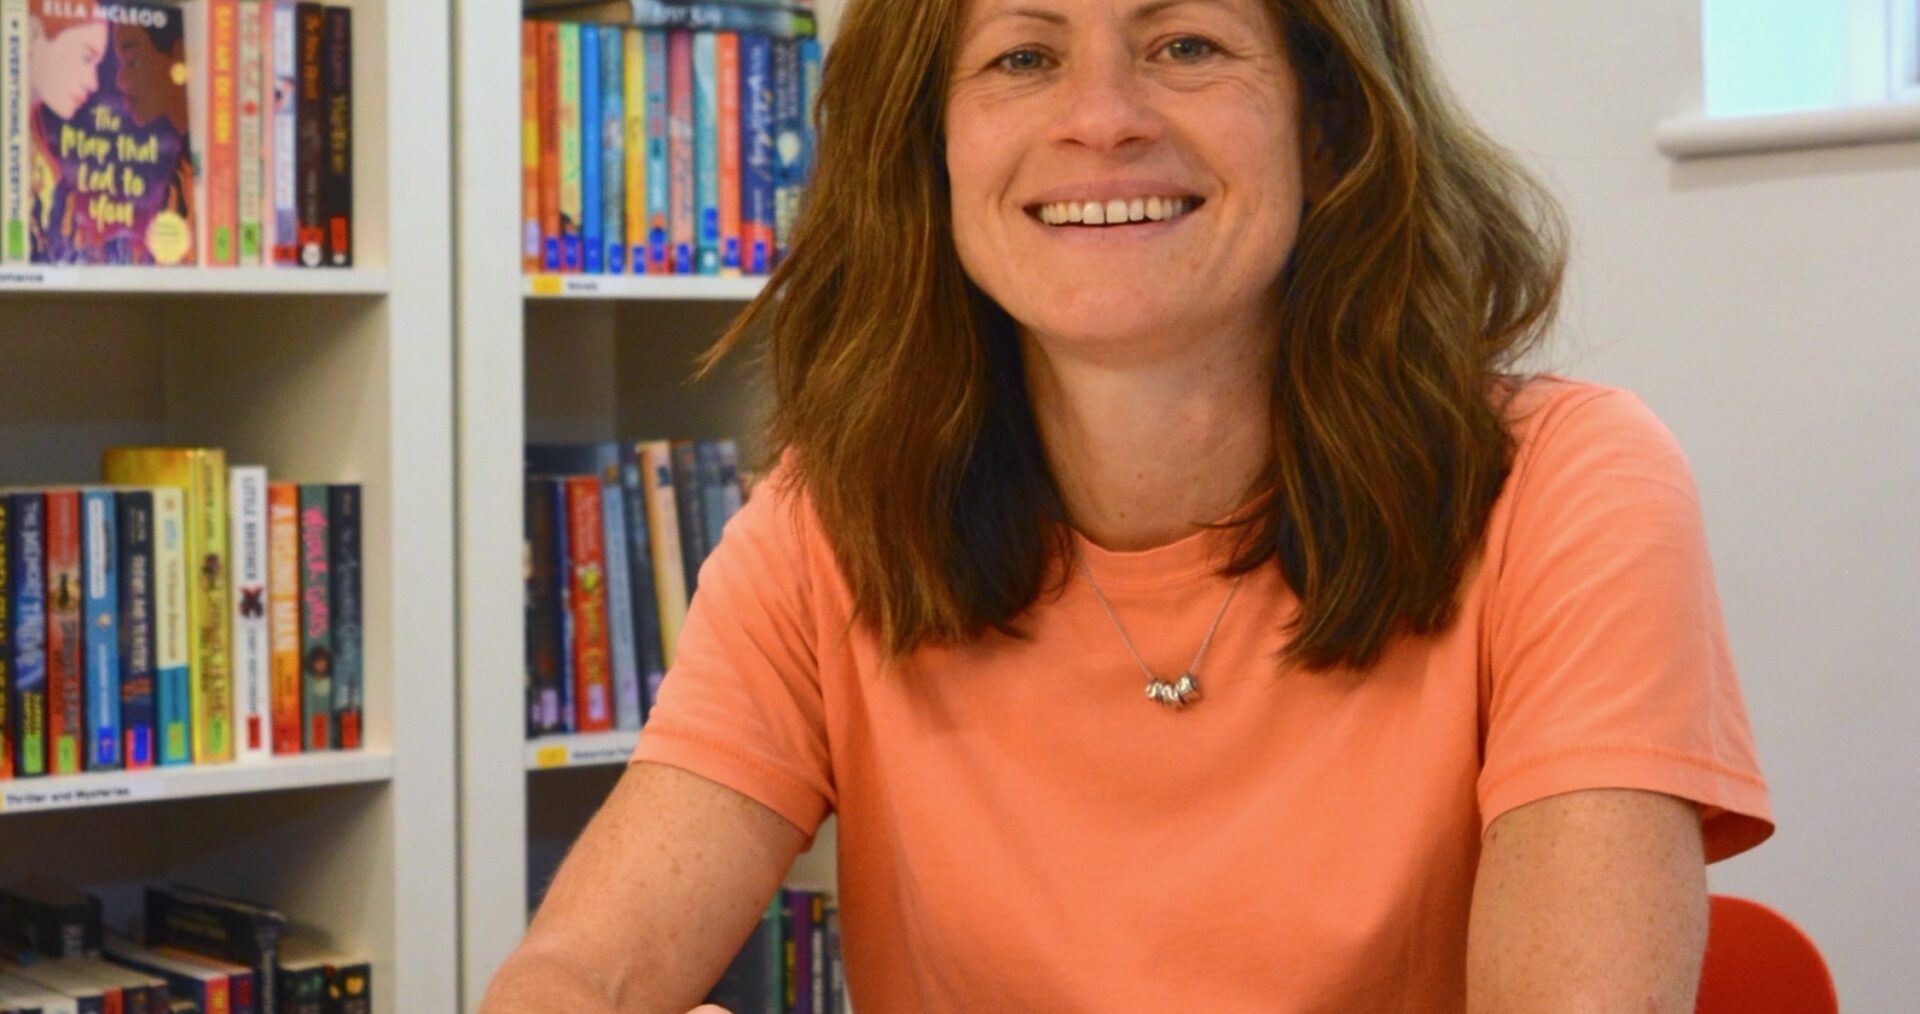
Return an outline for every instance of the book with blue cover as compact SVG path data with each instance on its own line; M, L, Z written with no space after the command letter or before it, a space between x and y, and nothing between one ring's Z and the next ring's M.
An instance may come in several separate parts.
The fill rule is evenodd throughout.
M121 673L120 668L118 543L116 494L109 489L83 489L80 494L81 520L81 577L85 719L84 767L88 770L113 770L124 766L121 750Z
M743 253L741 267L746 274L763 275L771 271L774 240L774 144L773 43L766 35L756 34L741 35L741 100Z
M601 110L602 212L601 242L604 249L603 268L608 275L626 273L626 195L627 163L625 137L627 131L625 101L625 32L616 26L603 26L600 31Z
M646 244L646 272L652 274L665 274L669 269L669 230L672 205L669 154L669 74L668 41L665 32L649 31L643 34L646 100L646 194L645 199L647 223Z
M601 29L599 25L584 24L576 26L579 37L579 134L581 139L582 203L580 232L583 251L582 272L589 274L599 274L605 271L604 218L605 189L603 152L604 142L603 117L604 97L601 67L603 51L600 43Z
M117 499L117 532L119 543L120 668L119 687L124 762L128 769L150 768L155 762L155 600L153 491L144 489L124 490Z
M11 630L11 665L10 712L14 730L15 774L24 778L46 774L47 679L46 634L47 621L45 539L45 497L39 492L11 493L11 515L8 533L9 585L7 592Z

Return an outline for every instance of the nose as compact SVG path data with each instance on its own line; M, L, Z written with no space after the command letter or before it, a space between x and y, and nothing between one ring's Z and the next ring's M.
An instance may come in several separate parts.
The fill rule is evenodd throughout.
M1083 48L1077 59L1070 60L1061 92L1063 106L1052 136L1056 142L1082 146L1102 153L1140 146L1157 138L1163 129L1159 114L1151 103L1150 85L1126 44L1116 41Z

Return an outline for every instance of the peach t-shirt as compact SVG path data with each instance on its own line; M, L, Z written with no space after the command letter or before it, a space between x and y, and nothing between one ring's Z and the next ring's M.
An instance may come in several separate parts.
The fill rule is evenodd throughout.
M839 890L850 997L861 1012L1462 1011L1468 919L1482 832L1501 813L1553 794L1604 786L1662 791L1701 803L1707 857L1718 861L1768 837L1772 818L1726 640L1691 473L1673 437L1632 393L1552 378L1532 383L1513 404L1519 452L1456 623L1435 638L1399 641L1364 678L1276 673L1272 662L1297 603L1274 566L1247 576L1197 673L1206 698L1178 714L1145 697L1143 675L1077 570L1059 600L1044 593L1025 617L1030 642L990 633L967 645L917 652L910 679L876 677L877 648L863 626L847 633L848 590L805 498L764 483L700 573L698 595L635 758L684 768L757 799L811 835L829 812L839 814ZM1187 665L1228 589L1210 558L1221 538L1206 532L1145 552L1111 552L1074 538L1150 667L1170 679Z

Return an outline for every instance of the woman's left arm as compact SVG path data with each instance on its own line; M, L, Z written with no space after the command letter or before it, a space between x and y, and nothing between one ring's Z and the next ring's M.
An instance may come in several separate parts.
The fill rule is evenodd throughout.
M1593 789L1556 794L1508 811L1492 822L1484 838L1472 905L1467 958L1467 1009L1472 1014L1551 1011L1602 1014L1692 1014L1706 941L1708 905L1700 815L1695 802L1640 790Z

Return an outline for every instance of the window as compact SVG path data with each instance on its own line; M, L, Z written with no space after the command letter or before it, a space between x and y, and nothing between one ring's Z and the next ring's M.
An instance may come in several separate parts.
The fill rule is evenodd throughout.
M1736 117L1904 101L1920 101L1920 0L1703 0L1703 31L1707 116Z

